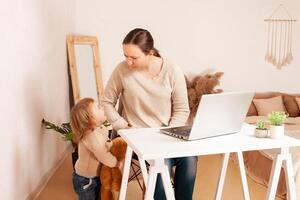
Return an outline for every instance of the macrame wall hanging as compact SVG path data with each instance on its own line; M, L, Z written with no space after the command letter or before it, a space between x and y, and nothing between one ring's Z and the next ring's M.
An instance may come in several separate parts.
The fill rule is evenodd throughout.
M292 18L287 9L281 4L274 10L274 11L269 18L264 20L267 24L267 48L265 56L265 60L280 69L284 66L290 64L293 60L292 47L293 25L297 20Z

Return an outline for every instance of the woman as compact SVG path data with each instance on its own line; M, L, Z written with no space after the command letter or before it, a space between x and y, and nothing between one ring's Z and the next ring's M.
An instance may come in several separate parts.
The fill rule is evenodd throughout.
M187 91L184 76L180 68L160 56L159 52L154 47L153 39L150 33L144 29L137 28L129 32L123 41L123 49L125 60L119 64L113 72L109 80L105 89L104 108L108 119L115 130L133 127L136 128L154 127L171 126L180 126L185 125L189 114ZM175 192L175 196L177 200L192 200L193 191L197 166L197 157L184 157L180 158L173 158L166 161L169 167L169 170L172 176L172 167L175 166L174 182ZM161 177L159 176L157 182L154 196L155 200L161 200L166 199L163 188ZM118 99L122 109L118 112L115 108Z

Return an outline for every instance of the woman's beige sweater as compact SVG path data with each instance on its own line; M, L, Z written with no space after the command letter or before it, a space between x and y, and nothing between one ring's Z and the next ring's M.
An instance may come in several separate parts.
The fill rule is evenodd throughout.
M186 84L184 76L180 68L164 59L161 71L158 75L153 78L151 78L142 71L131 69L124 61L119 64L113 72L106 86L104 98L102 101L104 106L106 116L112 125L114 129L118 130L123 128L127 128L129 124L134 127L138 128L151 127L176 126L185 125L187 119L189 115L189 110ZM120 115L115 108L115 106L119 98L122 109L121 108Z
M82 176L91 178L92 177L99 176L100 162L107 166L112 167L117 166L117 161L116 157L111 154L106 146L106 142L108 138L107 135L107 130L104 128L97 128L92 132L84 136L82 140L78 143L78 154L79 156L77 162L76 160L75 169L76 173Z

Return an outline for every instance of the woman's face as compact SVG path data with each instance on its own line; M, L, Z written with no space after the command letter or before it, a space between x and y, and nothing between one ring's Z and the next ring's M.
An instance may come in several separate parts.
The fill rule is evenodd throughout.
M130 67L133 69L143 69L148 67L149 60L150 56L150 54L146 55L137 45L131 44L124 44L123 47L123 51L125 58L125 60L129 67Z
M103 107L98 105L98 103L94 102L92 106L92 111L94 115L95 119L97 123L97 125L100 125L107 119L104 113L104 109Z

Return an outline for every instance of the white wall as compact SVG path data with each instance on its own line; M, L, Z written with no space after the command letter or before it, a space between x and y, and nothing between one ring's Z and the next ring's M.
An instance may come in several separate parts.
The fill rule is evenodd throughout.
M136 27L141 27L150 30L155 40L157 48L168 58L178 63L187 74L217 71L225 72L221 82L221 87L227 91L232 90L275 91L300 92L299 76L300 72L300 28L299 24L300 16L300 1L296 0L229 0L225 1L215 0L188 0L184 1L164 0L140 1L142 0L119 1L113 0L109 1L93 0L82 1L76 0L76 32L82 34L95 35L99 38L101 60L103 68L103 77L106 82L115 65L123 59L121 44L123 39L129 30ZM267 28L264 19L270 16L273 11L281 2L298 21L294 27L294 39L293 48L294 62L281 70L263 61L266 50L266 42Z
M0 109L1 131L0 150L2 154L0 158L0 199L10 200L31 198L31 194L36 190L66 151L68 145L55 132L45 131L40 127L40 122L43 117L51 121L59 123L69 121L69 106L65 36L69 33L74 33L76 22L76 32L81 34L94 35L98 37L100 45L100 55L102 59L104 81L106 82L115 65L123 59L121 44L123 38L130 29L137 27L148 28L153 35L156 42L156 46L162 54L178 63L186 73L196 73L216 71L224 71L226 75L222 79L222 88L226 90L252 90L259 91L274 90L290 92L299 92L300 56L299 38L300 2L296 0L283 1L275 0L231 0L225 1L213 0L209 1L197 0L176 1L172 0L159 0L145 1L138 0L118 1L114 0L108 1L91 0L81 1L66 0L66 1L13 0L2 3L0 10L0 86L1 92ZM263 21L280 3L284 4L292 15L299 20L294 29L294 62L280 71L263 60L266 47L266 25Z
M0 150L1 154L0 159L0 199L7 200L17 200L30 198L33 191L37 189L39 185L43 183L46 174L53 169L68 147L67 143L57 134L51 131L44 131L41 127L41 121L43 117L54 122L61 123L69 120L69 104L67 70L65 36L75 29L75 2L71 0L62 1L58 0L45 1L35 0L12 0L3 2L0 7L0 87L1 92L0 109L1 131Z

